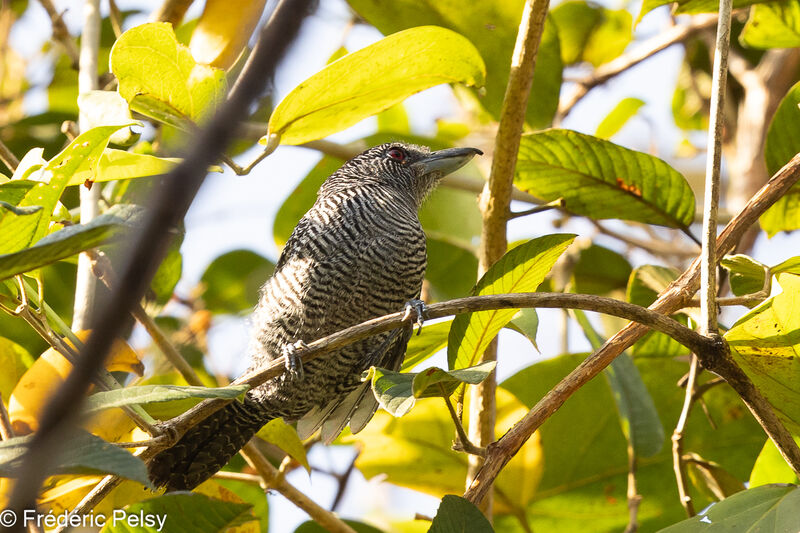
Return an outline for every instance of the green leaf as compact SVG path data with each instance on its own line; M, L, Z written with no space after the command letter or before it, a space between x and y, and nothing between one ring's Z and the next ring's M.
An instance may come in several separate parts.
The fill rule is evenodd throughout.
M560 256L576 237L571 234L554 234L533 239L515 248L507 253L485 273L473 290L473 295L516 293L535 291ZM454 319L450 332L448 343L448 364L451 369L463 368L474 365L500 329L508 323L519 309L504 309L502 310L484 311L460 315Z
M784 0L777 2L771 2L753 6L747 21L739 37L739 41L743 46L766 49L775 48L788 48L800 46L800 0Z
M774 274L785 272L800 275L800 256L796 256L786 260L779 264L771 268L771 272Z
M48 163L43 157L44 150L38 147L30 150L23 156L14 172L11 179L15 181L18 180L25 180L30 179L31 174L40 170Z
M210 388L199 386L153 385L143 385L98 392L89 396L84 407L84 414L90 414L105 409L127 405L156 403L193 398L218 398L233 399L243 394L249 389L249 385L231 385L226 387Z
M422 329L422 332L418 334L416 329L409 341L401 371L407 371L429 358L442 349L446 347L452 319L432 324L425 324Z
M561 45L561 55L564 65L570 65L586 61L596 67L613 59L620 55L632 40L632 16L627 10L612 10L582 1L569 1L560 4L551 10L551 14L557 27Z
M447 371L434 367L426 369L418 373L401 373L375 367L371 368L366 379L372 379L372 388L376 398L381 406L395 417L402 417L412 409L418 398L442 397L442 386L448 396L452 394L458 386L465 383L470 384L476 384L485 380L494 369L496 365L496 361L488 361L472 367L455 370Z
M429 533L460 533L468 531L472 533L493 533L494 529L480 510L473 504L464 498L453 495L445 495L430 526Z
M201 294L207 309L213 313L228 314L235 314L253 309L257 303L258 291L264 281L271 276L275 266L271 261L254 252L247 250L235 250L217 257L206 269L201 278L201 282L204 288Z
M63 440L61 448L57 450L51 473L66 474L112 474L141 483L147 487L151 486L148 479L146 466L142 460L132 455L129 451L115 446L85 431L81 430ZM14 477L23 455L29 446L32 436L23 436L0 442L0 477Z
M150 155L107 148L100 157L96 173L92 176L88 169L76 172L66 185L70 186L83 184L88 178L95 182L105 182L116 180L139 178L166 174L178 164L181 160L177 158L162 158Z
M603 372L612 391L619 416L622 431L638 457L651 457L660 452L663 446L665 434L652 398L643 381L637 368L628 353L623 353L614 359ZM576 309L572 311L594 350L598 349L606 342L594 329L583 311Z
M795 155L800 151L800 85L799 81L788 92L778 106L767 133L765 148L765 157L768 171L772 176ZM780 231L788 231L800 229L800 186L796 184L760 217L760 225L767 233L771 237Z
M357 533L382 533L382 530L378 529L375 527L365 523L352 520L346 520L342 520ZM311 521L306 521L297 528L293 533L326 533L329 531L315 522Z
M522 308L505 327L509 328L523 335L533 344L534 348L538 351L538 347L536 339L539 323L538 314L534 308Z
M795 473L782 456L773 442L768 438L756 460L751 473L748 487L752 488L773 483L791 483L798 484L800 481ZM800 446L800 438L795 437L795 441Z
M611 389L601 380L594 379L576 392L539 429L545 468L534 499L527 508L526 516L533 531L624 531L629 518L626 494L628 465L625 439L620 429ZM684 449L693 451L721 466L741 480L747 479L754 459L763 444L763 435L734 392L728 387L714 387L703 396L711 418L717 425L713 429L702 409L695 409L689 416L685 433ZM638 492L643 497L638 516L639 531L656 531L686 517L673 484L664 480L674 480L670 437L665 435L662 450L655 456L638 462L636 475ZM636 359L636 366L653 400L663 427L673 427L680 414L684 391L675 385L689 366L672 359ZM498 390L508 389L527 406L532 407L584 359L585 355L577 354L558 357L528 367L503 382ZM496 517L497 531L519 531L516 516ZM708 497L689 486L696 508L701 509L710 503ZM712 377L704 373L700 377L702 384Z
M270 421L258 431L257 436L264 440L277 446L300 464L310 473L311 471L306 454L306 450L295 429L280 418L277 418Z
M9 339L0 336L0 368L3 368L3 372L0 372L0 396L3 402L7 405L12 391L21 377L33 363L33 359L27 350L23 347Z
M673 13L678 14L688 13L692 14L696 13L713 12L717 12L719 8L719 3L714 0L678 0L673 3L677 4ZM672 4L673 0L644 0L639 14L636 23L640 21L644 15L656 8L665 5ZM752 5L766 2L768 0L733 0L733 9L740 9Z
M800 531L800 515L797 511L800 506L800 489L793 485L766 485L738 493L702 511L696 516L661 530L661 533L692 533L696 532L711 533L746 531Z
M522 136L514 180L517 187L547 202L564 198L566 211L596 219L615 218L684 229L693 221L695 206L694 194L683 176L662 160L644 153L627 149L607 141L569 130L548 130Z
M721 266L730 271L730 284L732 292L737 296L747 295L759 292L764 288L766 276L768 271L766 266L750 257L742 254L726 255L720 262Z
M495 120L499 119L509 73L509 58L512 56L525 0L505 0L501 2L444 2L440 0L349 0L350 6L361 16L385 35L419 25L434 25L448 28L466 37L477 49L486 64L486 79L485 90L464 92L488 111ZM561 61L559 37L552 18L548 17L538 52L532 88L526 113L526 122L533 128L541 128L550 126L557 109L563 69Z
M45 237L32 246L11 254L0 255L0 279L4 279L45 266L108 242L118 239L130 228L136 226L143 210L136 206L118 205L86 224L68 226Z
M598 125L595 135L600 138L609 139L619 132L630 119L638 112L641 107L645 105L644 101L638 98L629 97L621 100Z
M111 51L110 66L119 83L119 94L127 100L132 109L154 119L173 125L185 128L187 119L197 123L202 122L224 98L226 90L225 71L204 65L196 64L188 48L178 43L171 25L167 23L147 23L127 30L117 40Z
M97 167L97 161L112 134L126 125L117 125L92 128L81 134L42 168L42 180L31 187L20 199L16 206L20 208L34 206L41 206L41 212L20 216L0 207L0 253L5 254L16 252L36 242L46 234L51 215L63 191L72 175L79 171L89 169L92 175Z
M101 533L224 533L231 528L255 519L251 511L252 505L244 503L225 502L201 494L184 492L170 493L130 505L124 510L125 516L115 521L110 521L102 528ZM142 520L150 518L151 522L143 524Z
M631 265L625 257L612 250L595 244L591 245L580 250L572 274L573 292L584 294L606 295L614 291L626 288L632 271Z
M421 26L393 34L372 45L343 57L309 78L288 94L276 107L270 118L267 138L273 135L279 136L282 144L294 145L321 138L342 130L367 117L389 108L413 94L442 83L462 83L468 85L484 85L485 67L479 53L467 39L457 33L440 27Z
M626 297L628 302L644 307L651 305L662 291L680 274L676 269L654 265L644 265L633 270L629 280ZM684 346L665 334L653 331L648 333L633 346L632 351L634 357L674 357L686 354L687 350ZM673 317L685 324L687 320L684 314Z
M794 434L800 434L800 391L796 385L800 380L800 315L797 311L797 303L800 296L800 276L782 272L776 276L783 292L767 300L738 320L724 336L731 349L731 355L775 409L776 413Z
M431 300L440 301L461 297L467 294L474 285L477 272L478 261L474 252L450 241L428 238L426 242L427 250L427 265L425 277L429 285Z

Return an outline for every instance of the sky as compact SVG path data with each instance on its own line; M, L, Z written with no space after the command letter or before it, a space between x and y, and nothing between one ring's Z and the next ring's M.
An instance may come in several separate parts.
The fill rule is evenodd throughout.
M281 147L243 178L228 172L210 175L186 217L186 234L182 248L185 271L176 291L186 295L196 284L208 264L221 253L240 248L248 248L275 260L278 252L272 238L272 220L283 201L319 159L319 153L304 148ZM605 115L624 97L635 96L648 103L613 141L644 152L654 148L658 156L674 163L673 152L681 137L664 102L670 102L683 52L674 46L591 92L570 114L561 126L591 134ZM302 31L277 73L275 84L278 99L323 66L332 53L343 44L352 52L382 38L372 27L356 26L344 36L350 13L343 0L323 0L319 11L305 21ZM410 518L416 512L433 515L439 500L373 480L368 482L356 471L339 512L346 517L366 516L388 508L400 518ZM248 327L246 319L221 318L209 336L211 362L216 370L233 376L244 370ZM415 133L434 133L437 119L453 117L457 105L448 86L439 86L409 98L405 103ZM33 61L29 74L45 83L51 74L37 59L42 42L50 37L38 29L49 27L49 21L38 3L32 2L24 19L11 34L14 47ZM502 349L516 356L501 359L497 372L501 380L538 359L560 354L561 340L556 336L538 335L539 354L519 335L509 332L501 337ZM331 477L316 473L310 477L301 469L291 473L288 480L323 506L330 505L336 486ZM797 253L799 238L782 234L770 240L760 238L753 255L766 264L775 264ZM280 496L270 496L271 533L290 532L308 517ZM508 227L510 241L552 232L552 213L513 220ZM354 455L350 448L314 446L311 463L342 471ZM646 38L664 28L669 15L665 8L649 14L637 28L636 39ZM368 119L330 139L346 143L374 132L375 119ZM64 17L75 35L82 24L77 2L55 2L60 9L69 8ZM573 232L588 238L595 233L586 221L575 218L558 231ZM559 315L554 311L540 312L540 332L558 331ZM44 105L42 90L33 89L26 101L26 109L33 114ZM588 344L573 327L569 341L572 352L588 350ZM121 9L152 7L156 1L117 1ZM619 242L601 236L594 241L622 252ZM674 162L681 168L703 168L703 160ZM649 258L643 254L630 256L638 265ZM188 18L198 15L202 2L196 2ZM129 25L146 22L146 16L130 19ZM440 355L427 364L447 365ZM254 153L245 153L238 161L249 161ZM625 228L624 222L613 222L610 227ZM726 316L741 315L740 309Z

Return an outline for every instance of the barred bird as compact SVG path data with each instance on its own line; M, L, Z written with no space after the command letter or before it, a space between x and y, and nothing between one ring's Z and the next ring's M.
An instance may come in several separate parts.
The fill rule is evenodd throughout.
M172 447L157 454L149 464L150 478L156 486L165 486L168 491L192 489L218 471L268 421L281 416L287 421L298 421L298 431L303 439L321 427L323 439L330 442L348 423L355 434L373 417L377 404L367 382L361 382L362 373L372 365L398 370L402 362L411 329L379 334L299 365L297 347L375 317L399 311L419 297L426 266L426 240L417 215L420 205L442 177L464 165L480 151L474 148L454 148L432 152L426 147L397 142L373 147L348 161L322 184L315 204L299 222L281 254L274 273L261 289L260 300L252 316L253 330L249 351L252 371L264 367L277 357L287 355L287 372L247 392L244 402L232 402L190 430Z

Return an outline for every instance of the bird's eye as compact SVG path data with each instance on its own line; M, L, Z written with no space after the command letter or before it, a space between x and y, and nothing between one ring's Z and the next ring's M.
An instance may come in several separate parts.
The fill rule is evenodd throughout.
M387 153L388 157L396 161L400 162L404 161L407 157L407 153L403 149L399 148L391 148Z

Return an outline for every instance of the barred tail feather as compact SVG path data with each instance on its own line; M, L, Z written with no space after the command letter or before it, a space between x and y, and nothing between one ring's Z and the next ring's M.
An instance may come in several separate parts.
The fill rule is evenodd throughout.
M167 491L190 490L209 478L223 467L255 434L268 420L259 416L261 409L253 400L246 398L245 403L235 401L208 417L196 426L187 431L175 445L161 452L152 459L148 465L150 479L154 485L166 487Z

